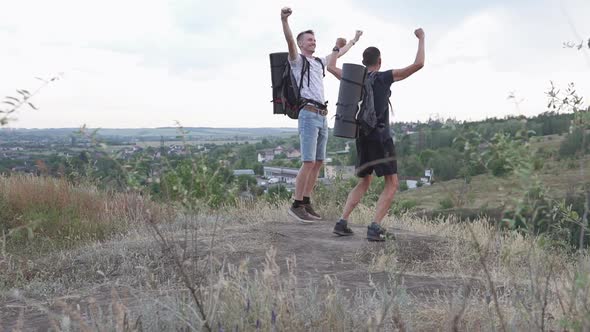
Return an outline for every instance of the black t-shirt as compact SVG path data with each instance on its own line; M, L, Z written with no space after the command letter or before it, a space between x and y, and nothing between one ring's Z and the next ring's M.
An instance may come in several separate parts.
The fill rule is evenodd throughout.
M389 109L389 99L391 95L391 91L390 88L393 82L393 74L391 70L381 72L377 72L373 86L374 105L377 118L377 126L367 137L369 140L374 141L378 140L382 142L392 137L391 136L390 132Z

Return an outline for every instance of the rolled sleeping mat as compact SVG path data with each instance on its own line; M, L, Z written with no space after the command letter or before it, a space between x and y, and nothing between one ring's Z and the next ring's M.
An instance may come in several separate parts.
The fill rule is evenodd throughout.
M334 137L355 138L358 136L358 125L356 117L359 109L359 103L362 97L362 90L366 74L366 67L361 65L346 63L342 66L342 77L340 81L339 93L335 118L334 131Z
M271 78L273 94L273 114L286 114L283 103L280 101L281 95L281 84L285 69L288 59L288 52L279 52L275 53L271 53L270 56L271 74Z

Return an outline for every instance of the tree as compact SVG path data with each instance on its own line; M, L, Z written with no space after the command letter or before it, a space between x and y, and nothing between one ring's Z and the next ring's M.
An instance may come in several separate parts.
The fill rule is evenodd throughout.
M437 153L435 151L428 149L421 151L419 155L420 162L421 160L422 165L428 168L431 167L431 160L435 157Z
M272 203L279 203L283 201L288 200L291 198L291 194L284 185L278 184L280 185L273 186L269 188L266 196L266 200Z
M559 156L563 158L569 157L573 157L577 155L585 154L590 152L590 140L584 140L584 134L582 128L575 128L571 133L567 134L564 140L560 145L559 150Z
M410 155L412 151L412 147L410 135L406 134L402 136L399 147L399 154L402 156L408 156Z
M242 192L246 191L254 193L257 186L257 181L255 176L251 175L240 175L235 178L235 180L239 191Z
M416 155L412 155L401 159L400 165L401 171L400 173L406 176L421 176L424 171L424 167Z

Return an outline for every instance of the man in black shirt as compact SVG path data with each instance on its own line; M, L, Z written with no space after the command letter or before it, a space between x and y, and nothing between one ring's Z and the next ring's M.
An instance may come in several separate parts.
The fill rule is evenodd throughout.
M363 53L363 63L367 68L368 73L375 76L373 87L374 106L377 118L377 126L370 132L356 138L357 156L356 175L361 179L349 194L341 217L334 229L334 233L343 236L353 235L352 231L347 225L347 221L350 215L370 186L373 172L379 177L385 176L385 186L378 200L374 219L368 227L367 239L371 241L384 241L393 235L387 232L381 225L381 221L385 217L394 198L398 186L397 165L395 154L395 147L390 133L389 116L389 100L391 93L390 88L393 82L401 81L423 68L425 59L424 41L425 37L422 28L413 31L419 41L417 54L414 63L404 68L384 71L379 71L381 66L381 53L376 47L369 47ZM335 65L337 56L329 57L328 70L340 80L343 71ZM337 52L339 47L335 47L333 51Z

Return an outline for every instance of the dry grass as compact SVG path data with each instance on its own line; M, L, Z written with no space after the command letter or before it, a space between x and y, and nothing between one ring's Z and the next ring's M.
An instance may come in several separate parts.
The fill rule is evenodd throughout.
M133 194L127 194L103 192L91 186L75 186L64 180L51 178L27 176L0 177L0 281L0 291L17 287L26 289L41 287L40 294L58 294L65 289L63 284L79 285L87 280L93 280L102 273L109 273L109 267L100 266L103 259L113 259L110 255L101 257L95 248L109 239L134 239L130 230L139 230L145 227L146 220L151 216L161 220L168 220L175 215L172 210L167 207L153 203L148 198ZM99 267L91 272L92 276L87 273L74 274L68 277L68 273L89 266ZM41 286L37 284L37 280L51 280ZM81 251L76 248L81 246L86 248ZM121 256L126 255L121 248Z
M432 317L441 316L439 321L448 321L453 315L453 310L443 310L445 306L451 305L458 300L463 301L462 330L493 330L502 326L498 325L499 311L505 320L504 328L508 330L554 330L562 328L577 330L590 329L590 256L587 251L575 254L553 244L542 237L530 237L514 232L501 232L488 220L478 220L472 223L459 222L453 219L426 220L408 214L395 219L391 218L386 221L391 225L418 233L436 236L444 240L437 248L437 253L427 266L420 264L391 264L384 267L393 273L403 268L409 272L444 277L462 277L467 285L474 279L489 282L483 294L464 294L455 299L446 297L427 302L421 312L432 321ZM380 261L396 262L400 259L395 251L383 254L391 257L380 257ZM498 305L498 310L491 307L495 301Z
M202 316L185 284L187 278L200 297L207 322L212 330L239 331L312 330L426 331L435 330L479 331L498 330L583 330L590 328L590 259L587 253L576 255L556 248L542 238L531 238L512 232L500 232L486 219L467 224L453 219L428 220L408 214L385 218L385 226L397 229L399 233L425 238L433 254L426 260L408 259L406 247L386 246L374 253L367 268L370 272L389 275L387 283L371 283L368 290L343 290L338 279L328 274L315 281L302 282L296 253L281 260L275 249L244 235L246 230L255 227L264 230L266 224L286 221L287 203L279 206L262 202L241 204L233 208L179 215L172 221L156 225L170 245L164 247L142 220L151 216L141 208L132 219L128 208L121 208L135 224L133 229L104 241L87 240L82 247L32 257L25 263L5 254L3 262L14 274L7 286L19 288L25 299L36 299L39 306L52 313L54 330L109 330L132 331L186 330L195 331L206 330ZM457 290L450 293L415 295L407 290L404 279L411 276L426 276L441 280L452 277L457 280ZM234 252L231 248L244 251L267 252L259 266L246 259L237 261L227 260ZM353 216L354 223L363 224L372 218L373 210L360 205ZM90 298L88 305L78 307L73 300L53 300L67 295L81 299ZM24 315L10 326L25 328L26 319ZM118 216L114 207L105 210ZM83 189L75 187L72 192Z
M131 226L143 224L149 213L162 216L167 214L164 207L154 204L147 198L135 194L113 193L101 191L92 186L77 185L75 186L63 179L18 175L20 176L0 177L0 230L4 233L8 248L16 246L19 252L33 248L47 250L54 248L67 247L82 241L104 240L113 234L124 231Z

